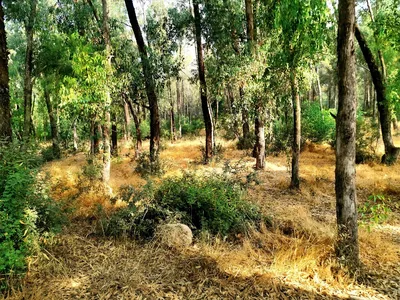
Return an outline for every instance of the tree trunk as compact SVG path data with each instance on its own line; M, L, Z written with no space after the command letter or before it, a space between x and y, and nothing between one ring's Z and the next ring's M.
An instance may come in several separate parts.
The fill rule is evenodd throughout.
M372 52L368 45L366 40L357 25L355 27L355 34L363 54L365 60L369 68L376 92L376 99L380 120L382 137L385 149L385 154L382 158L382 162L387 163L393 163L397 158L400 152L400 148L395 148L392 137L391 128L392 114L391 116L390 104L386 96L386 88L384 83L384 79L382 75L376 62Z
M57 110L54 110L53 104L52 103L50 94L48 89L45 85L44 90L44 97L49 117L51 130L52 146L53 154L54 158L59 159L61 158L61 152L59 144L59 137L57 119Z
M73 149L75 153L78 149L78 142L77 125L77 119L75 119L73 123Z
M180 140L182 137L182 114L183 116L182 107L182 100L180 88L180 83L181 79L178 77L177 77L176 81L176 85L177 103L177 108L178 126L178 136Z
M6 38L6 34L4 20L4 14L2 4L2 0L0 0L0 141L5 140L8 144L12 139L11 115L10 104L9 83L8 60L8 54Z
M354 36L355 24L355 0L339 0L338 52L339 104L336 122L336 168L335 173L336 207L338 232L336 248L336 253L339 259L352 273L356 272L360 264L359 259L356 194L355 146L356 138L356 112L357 108L356 89L356 76L355 51L354 46L355 40Z
M236 138L239 138L239 132L238 115L237 104L236 106L233 90L231 85L228 85L227 88L227 94L230 105L230 108L233 120L233 131Z
M300 189L299 168L300 147L301 139L301 112L299 91L296 70L293 66L291 72L290 78L291 82L292 103L293 109L293 130L292 153L292 165L291 184L291 188Z
M155 162L158 156L159 151L160 135L160 125L158 103L157 97L155 91L155 86L146 49L141 30L139 25L137 19L136 13L133 5L132 0L125 0L126 5L130 21L137 43L141 58L141 61L144 75L146 91L149 103L150 109L150 161Z
M263 116L263 112L261 111L257 111L257 116L255 119L255 126L256 140L254 148L254 156L256 159L256 164L255 168L258 170L263 169L265 164L265 133ZM263 106L258 106L259 109Z
M111 154L113 157L117 157L118 155L118 138L117 123L117 119L115 114L113 114L111 129Z
M125 100L124 103L124 110L125 126L124 135L125 141L129 141L131 138L131 131L130 133L131 122L129 110L128 104Z
M321 112L323 110L323 106L322 91L320 82L319 71L318 67L315 68L317 83L318 93L320 108Z
M95 155L99 153L100 145L100 138L101 136L100 127L97 121L92 121L91 124L91 154L94 155Z
M243 104L242 113L242 123L243 139L245 140L249 139L250 134L249 115L248 109L245 106L243 102L244 102L244 91L243 87L239 87L239 92L242 104Z
M135 158L137 158L140 156L142 149L142 139L140 125L139 110L137 111L136 112L130 100L126 99L126 103L128 103L134 122L135 126L136 137L135 154Z
M33 63L33 45L34 27L37 11L37 0L32 0L30 13L28 19L25 23L26 42L27 44L26 49L25 64L24 87L24 128L23 133L24 139L28 139L30 135L32 128L31 129L32 123L31 119L32 113L32 93L33 83L32 79Z
M169 85L169 89L170 107L170 128L171 142L172 142L176 141L175 122L174 104L172 96L172 91L171 82L169 82L168 87Z
M364 99L363 110L366 111L367 111L370 105L370 96L369 79L369 75L366 71L365 73L364 80Z
M255 35L254 16L252 0L245 0L245 7L247 26L247 33L248 43L249 49L251 54L254 54L255 44L254 46L255 40Z
M197 56L198 68L200 83L200 92L202 108L205 126L206 134L205 159L205 163L208 163L211 158L213 154L214 138L214 131L211 110L207 98L207 91L205 75L205 70L203 56L203 49L201 41L201 18L199 10L199 6L196 1L193 1L193 5L195 24L195 31L197 51Z
M104 113L103 138L104 142L103 157L103 174L102 178L104 183L108 183L110 179L111 161L111 156L110 135L109 133L111 125L110 111L111 103L111 99L110 90L112 70L111 62L112 56L111 52L112 50L111 45L109 25L108 16L109 13L107 0L102 0L103 20L102 18L103 26L103 37L106 49L106 81L107 79L106 88L106 95Z

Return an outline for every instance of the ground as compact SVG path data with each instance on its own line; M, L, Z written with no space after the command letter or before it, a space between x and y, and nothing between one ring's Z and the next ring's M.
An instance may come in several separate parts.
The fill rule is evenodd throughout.
M160 246L156 241L144 244L126 239L115 240L96 234L96 210L100 203L107 213L117 208L121 203L111 204L108 198L89 188L83 192L79 188L79 176L86 161L84 152L69 156L62 160L49 163L43 169L50 174L51 192L53 197L59 201L75 197L74 203L77 207L72 222L61 235L49 241L43 252L31 260L29 272L20 289L12 292L9 299L253 299L400 299L400 165L388 166L372 163L357 166L357 182L359 207L363 206L371 194L381 194L385 196L392 211L388 219L382 224L360 227L360 254L363 266L360 276L355 280L346 275L337 265L333 250L335 232L334 154L329 145L308 145L300 157L301 192L289 190L290 175L288 171L288 159L285 154L266 157L266 169L257 173L258 183L249 188L248 200L260 205L264 214L271 216L275 227L252 232L247 236L238 236L234 243L220 238L213 239L205 236L196 240L190 248L180 251ZM220 172L227 160L235 168L247 173L251 172L255 161L245 151L235 150L235 142L223 142L224 152L222 161L206 166L199 164L201 139L177 141L173 144L168 143L160 156L169 171L163 176L174 176L188 169L204 172ZM110 194L124 184L131 184L140 188L146 181L134 172L133 152L127 145L122 147L120 157L113 160L111 173Z

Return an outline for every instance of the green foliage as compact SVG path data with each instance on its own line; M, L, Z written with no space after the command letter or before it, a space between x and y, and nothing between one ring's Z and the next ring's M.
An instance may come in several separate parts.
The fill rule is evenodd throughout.
M329 111L320 109L319 103L315 102L305 102L302 107L302 118L301 122L302 130L302 137L315 143L321 143L326 142L331 143L334 138L336 127L335 119L331 116Z
M7 147L0 147L0 262L0 276L18 274L23 274L26 269L27 257L39 248L39 238L47 232L60 230L64 220L61 209L53 200L48 197L48 191L45 182L49 181L45 179L37 179L37 172L41 159L36 155L37 149L26 146L22 146L15 143Z
M274 122L273 127L273 138L271 142L268 146L268 151L272 153L275 153L286 152L290 144L292 133L291 127L290 126L291 122L286 123L283 119L278 119Z
M214 145L212 153L213 153L213 155L211 159L211 161L214 161L219 162L223 157L224 149L221 144L216 144L218 145ZM202 153L201 159L201 163L207 164L206 163L210 162L210 159L207 159L206 154L206 149L204 145L201 145L200 147L201 155Z
M239 137L239 139L237 143L237 148L240 150L245 150L252 149L254 146L256 137L255 137L254 133L250 133L247 137L244 138L243 136Z
M383 195L376 194L372 194L364 204L358 209L359 219L361 225L366 226L370 231L371 226L383 223L389 219L391 211L389 204L391 200Z
M55 159L54 155L53 148L52 146L48 146L44 148L40 151L42 158L42 159L44 162L48 162L53 160Z
M153 183L149 182L141 192L135 193L131 191L129 206L119 211L103 222L106 234L117 236L128 236L141 239L151 238L157 225L167 222L181 222L198 231L207 231L214 235L218 234L225 235L239 233L246 233L250 227L258 225L263 218L258 207L244 200L245 186L225 175L209 175L202 178L190 173L186 173L181 177L170 178L163 181L158 188L154 189ZM127 193L125 187L121 192L121 197Z
M182 135L190 136L191 135L198 136L200 132L204 127L204 123L202 119L198 118L190 120L188 119L190 118L182 117Z
M377 156L375 151L379 137L380 137L378 124L374 120L365 117L362 112L359 112L357 116L357 121L356 144L356 163L364 163L377 160Z
M97 159L94 157L90 156L87 160L87 164L82 167L82 175L90 181L92 181L101 180L102 176L102 171L103 167L101 162Z
M150 161L150 154L147 152L142 152L136 161L137 164L135 168L135 171L139 173L142 177L146 178L152 175L161 176L164 172L164 167L162 162L159 157L160 156L157 156L155 161L153 162Z

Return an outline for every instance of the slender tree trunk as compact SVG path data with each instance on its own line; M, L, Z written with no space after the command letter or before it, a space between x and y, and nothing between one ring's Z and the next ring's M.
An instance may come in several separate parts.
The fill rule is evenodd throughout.
M255 33L253 5L252 0L245 0L245 7L247 26L247 33L248 43L249 49L252 54L254 54L255 47L254 42L255 44Z
M125 128L124 135L125 141L129 141L131 138L131 131L130 133L131 121L130 116L128 103L124 100L124 112L125 124Z
M54 109L49 91L47 87L44 87L44 97L49 117L51 130L52 146L53 154L56 159L60 159L61 157L61 152L59 144L59 137L57 119L57 110L54 110Z
M233 131L235 135L236 138L239 138L239 132L238 115L237 104L236 106L233 90L231 85L228 85L227 88L227 94L230 105L230 108L233 119Z
M99 153L100 145L100 140L101 134L98 122L96 121L92 121L91 124L91 154L94 155L95 155Z
M158 102L157 97L155 91L155 86L151 70L146 48L136 14L135 9L133 5L132 0L125 0L126 5L130 21L137 43L141 58L141 61L144 75L146 91L149 103L150 109L150 158L151 162L155 162L158 156L159 151L160 135L160 126L159 113Z
M357 39L371 74L372 80L374 84L376 92L376 98L380 120L381 126L382 137L385 149L385 154L382 158L382 162L387 163L393 163L397 158L400 152L400 148L395 148L392 137L391 128L392 116L390 108L390 104L386 96L386 89L383 77L375 60L372 52L367 43L365 38L356 24L355 31L355 35Z
M111 161L111 156L110 135L109 133L111 125L110 111L111 105L110 84L111 86L112 67L111 62L112 56L111 52L112 52L110 36L109 23L108 19L109 17L108 4L108 0L102 0L103 19L102 20L103 33L103 37L106 48L106 55L107 59L106 64L106 76L107 80L106 87L106 95L104 113L103 138L104 142L103 157L103 174L102 178L104 183L108 183L110 179Z
M293 110L293 131L292 154L292 165L291 184L291 188L300 189L299 168L300 147L301 139L301 112L299 91L296 71L295 67L292 67L291 72L290 78L291 82L292 102Z
M118 138L117 123L117 119L115 114L114 113L112 117L111 134L111 155L115 157L119 156L118 155Z
M320 82L319 71L318 67L315 68L317 83L318 93L320 108L321 112L323 110L323 106L322 91Z
M37 0L31 0L31 8L28 19L25 23L26 42L27 44L26 49L25 64L24 87L24 128L23 133L24 139L28 139L30 135L32 128L32 123L31 119L32 113L32 94L33 82L32 78L33 64L33 45L34 27L37 11Z
M245 140L249 139L250 134L249 115L248 109L247 109L245 105L243 105L242 112L242 123L243 139ZM240 87L239 89L240 99L241 97L241 102L244 103L244 91L243 87Z
M200 91L201 101L206 133L205 159L205 163L208 163L211 158L213 154L214 138L214 131L211 111L210 106L207 99L207 89L205 75L205 70L203 56L203 47L201 41L201 18L199 10L199 6L196 1L197 0L193 1L193 5L195 24L195 31L197 51L197 56L198 68L200 83Z
M169 89L170 107L170 128L171 142L177 141L176 140L175 123L175 119L174 104L172 96L172 88L170 80L168 84Z
M356 76L355 53L354 45L355 41L354 33L355 27L355 0L339 0L339 15L338 38L338 52L339 104L336 122L336 168L335 173L336 207L338 232L336 248L336 253L339 259L352 273L356 272L360 264L359 259L356 195L355 145L356 137L356 112L357 108L356 89Z
M183 113L182 108L182 98L180 86L181 85L180 82L181 80L178 76L176 79L176 86L177 104L177 108L178 126L178 136L180 140L182 137L182 117Z
M139 110L137 111L134 109L132 104L130 100L126 100L126 103L128 103L134 122L135 126L136 137L135 154L135 158L137 158L140 156L142 149L142 138L140 126Z
M73 149L75 153L78 149L78 142L77 125L77 119L74 119L73 126Z
M8 54L6 38L6 34L4 20L4 15L2 3L2 0L0 0L0 141L5 139L7 143L11 142L12 138L11 115L10 104L9 83L8 60Z
M264 115L262 111L257 111L257 116L255 120L256 144L255 142L254 151L254 156L256 159L256 164L255 168L258 170L263 169L265 164L265 132L263 115ZM261 109L261 105L256 106L260 109Z

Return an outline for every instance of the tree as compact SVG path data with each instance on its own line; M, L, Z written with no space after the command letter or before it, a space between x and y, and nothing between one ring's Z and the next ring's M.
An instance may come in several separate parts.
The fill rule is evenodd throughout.
M382 158L382 162L387 163L393 163L397 158L400 152L400 148L395 147L393 141L391 129L392 117L390 108L390 104L387 98L385 81L383 72L381 72L372 52L364 36L356 24L355 35L371 74L372 80L374 84L376 92L376 98L379 114L381 127L382 137L385 149L385 154Z
M134 6L133 5L132 0L125 0L125 2L129 17L136 40L140 54L143 71L147 97L149 102L150 114L150 161L155 162L158 156L159 151L160 135L160 125L158 103L157 96L155 92L155 85L153 75L151 69L147 52L145 44L139 24L137 18Z
M359 266L359 253L356 198L356 186L355 181L356 177L355 162L356 122L356 112L357 108L356 93L356 75L355 52L354 46L355 40L355 0L339 0L338 41L337 49L338 61L338 87L339 89L338 112L336 120L336 163L335 178L337 225L338 234L336 248L336 253L340 261L349 268L350 271L354 273Z
M0 0L0 139L6 139L9 143L12 138L11 120L10 107L9 79L8 64L8 54L6 36L5 26L4 21L4 13L3 9L2 0Z
M205 156L205 161L206 163L211 159L213 154L214 138L214 131L212 118L211 109L208 102L207 95L207 88L205 74L205 70L203 56L203 48L201 38L201 17L199 9L199 3L195 0L193 3L194 16L195 26L195 32L197 52L197 56L198 70L200 82L200 95L204 121L206 133Z

